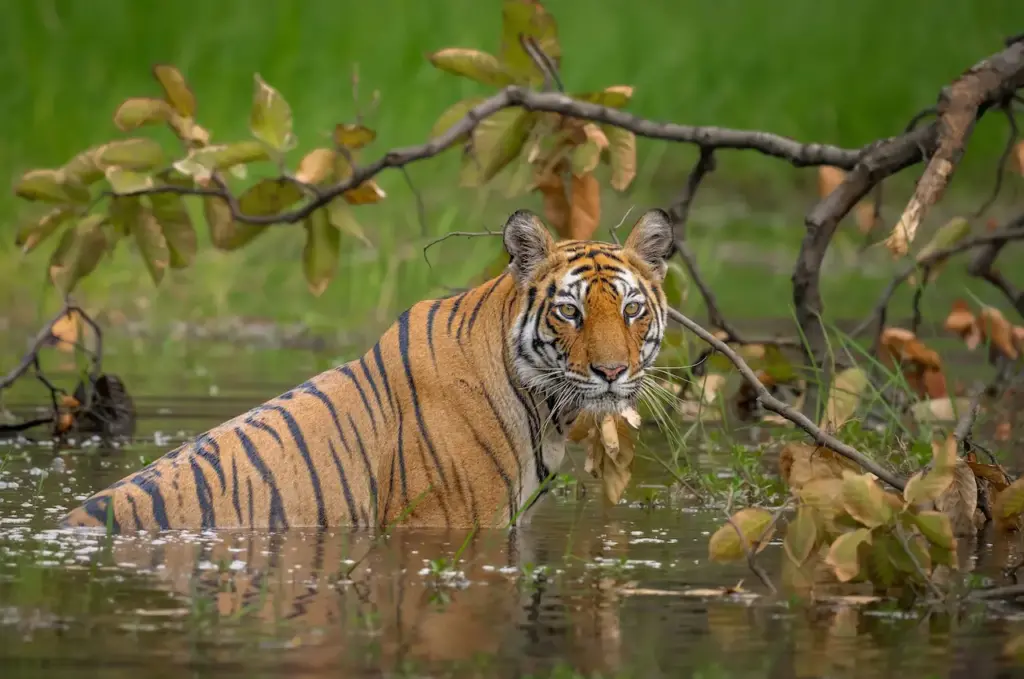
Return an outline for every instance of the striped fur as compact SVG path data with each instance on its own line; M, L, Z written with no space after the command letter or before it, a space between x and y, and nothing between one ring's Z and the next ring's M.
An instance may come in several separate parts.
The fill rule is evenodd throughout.
M401 520L405 525L447 527L498 526L520 523L564 458L564 434L580 411L614 411L637 398L644 372L656 359L666 321L666 303L660 284L674 243L666 213L653 209L640 219L623 246L574 240L555 243L539 218L524 210L511 215L502 234L511 262L503 274L459 295L418 303L403 314L362 357L332 369L216 427L94 495L62 518L62 526L109 526L115 531L215 528L275 529L348 525L379 528Z

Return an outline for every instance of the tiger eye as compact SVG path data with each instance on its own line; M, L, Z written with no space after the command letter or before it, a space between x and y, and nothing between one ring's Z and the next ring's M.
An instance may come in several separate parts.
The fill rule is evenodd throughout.
M626 304L624 308L624 312L627 317L632 317L640 314L641 306L637 301L633 301Z
M579 311L575 305L569 304L562 304L557 307L557 311L566 319L574 319L578 317Z

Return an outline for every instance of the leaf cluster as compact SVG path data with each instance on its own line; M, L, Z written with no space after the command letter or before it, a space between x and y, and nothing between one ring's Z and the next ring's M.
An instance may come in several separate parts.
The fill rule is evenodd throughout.
M465 139L460 180L463 186L476 187L486 184L515 161L519 161L512 192L517 194L524 183L527 192L539 192L543 198L545 217L563 239L590 239L600 220L600 185L593 172L603 163L611 167L610 186L618 191L626 191L636 174L636 139L633 133L611 125L599 124L556 113L536 112L515 107L499 111L481 122ZM440 70L492 87L518 86L534 88L558 82L561 54L556 21L536 0L503 0L500 48L497 55L475 49L456 47L441 49L427 56L431 63ZM571 94L573 99L615 108L626 107L633 94L633 87L618 84L596 92ZM473 97L453 103L436 121L431 135L440 136L484 99Z
M169 128L182 149L180 157L168 154L160 143L148 137L137 136L117 139L86 149L58 168L34 169L24 173L13 188L17 197L45 206L49 210L19 228L15 242L27 254L52 237L58 241L50 256L48 278L65 296L124 240L131 240L155 283L159 284L168 269L185 269L193 263L197 249L196 227L184 195L199 194L210 239L215 248L228 252L244 247L267 230L267 226L239 221L238 216L273 216L316 195L319 187L351 177L357 151L374 140L375 132L360 124L337 124L331 146L311 150L301 160L295 173L288 172L285 155L297 146L291 108L283 96L256 74L249 116L251 139L213 145L210 132L197 121L197 99L182 73L171 65L158 65L152 70L163 97L133 97L122 102L113 115L114 124L123 132L135 132L148 126ZM308 215L304 223L305 243L302 258L303 271L314 295L323 291L337 267L341 234L346 233L369 243L348 207L379 202L386 194L370 179ZM257 180L235 197L228 188L228 175L245 180L249 166L273 162L279 175Z

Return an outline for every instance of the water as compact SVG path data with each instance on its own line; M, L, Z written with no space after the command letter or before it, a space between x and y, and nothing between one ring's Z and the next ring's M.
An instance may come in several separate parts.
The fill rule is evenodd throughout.
M112 538L55 531L56 517L88 495L174 446L183 436L203 430L303 380L308 370L281 384L241 383L171 397L138 398L138 432L131 444L108 448L90 439L57 449L47 442L0 442L0 666L3 677L133 677L196 676L297 677L428 676L832 677L1011 676L1013 667L1003 647L1024 630L1024 610L1002 605L947 611L902 607L891 601L835 600L813 607L763 597L764 589L744 564L725 566L707 560L707 538L722 520L721 509L699 509L675 500L654 468L640 470L628 502L606 509L595 486L565 486L546 500L531 525L512 534L503 531L463 532L398 530L385 542L360 532L296 530L276 534L236 532L141 535ZM769 573L776 572L782 548L774 543L760 557ZM583 476L580 455L564 469Z

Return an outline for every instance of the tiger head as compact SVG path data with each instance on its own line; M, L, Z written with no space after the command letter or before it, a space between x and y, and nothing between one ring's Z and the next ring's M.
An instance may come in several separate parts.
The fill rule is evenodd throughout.
M659 353L667 320L667 305L662 285L674 244L671 221L665 212L654 208L640 217L623 245L589 241L567 240L556 243L540 219L528 210L514 212L503 229L504 245L511 258L509 269L520 291L520 308L508 338L511 360L520 380L529 389L543 393L557 409L601 414L619 411L635 402L641 391L646 371L653 365Z

